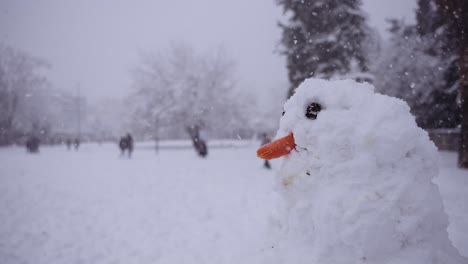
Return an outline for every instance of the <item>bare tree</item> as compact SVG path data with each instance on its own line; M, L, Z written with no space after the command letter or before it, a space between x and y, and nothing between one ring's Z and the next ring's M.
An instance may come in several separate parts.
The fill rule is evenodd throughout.
M246 126L247 117L244 110L246 101L244 96L236 90L236 84L234 80L234 64L221 49L211 54L199 55L190 48L183 45L174 45L166 52L157 54L147 53L142 55L142 63L133 72L133 86L134 92L129 100L133 106L134 126L140 133L152 135L162 133L166 137L182 137L187 127L195 127L211 131L215 136L222 137L229 136L231 131L239 130L241 126Z
M41 59L35 58L23 52L18 51L10 47L0 43L0 145L10 144L19 133L23 133L34 126L40 126L45 117L41 113L44 96L43 90L46 89L48 83L46 78L39 71L47 67L47 63Z

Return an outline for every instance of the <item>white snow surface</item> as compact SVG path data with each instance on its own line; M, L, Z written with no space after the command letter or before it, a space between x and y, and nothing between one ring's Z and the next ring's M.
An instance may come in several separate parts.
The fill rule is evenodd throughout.
M284 232L280 227L285 225L279 221L284 199L274 191L276 169L280 167L278 161L273 161L273 172L262 169L262 162L254 156L259 142L242 141L238 142L226 142L216 146L231 146L226 148L211 148L207 159L198 158L188 142L161 142L162 147L157 156L150 144L137 144L132 159L119 157L117 144L83 144L79 151L67 151L64 146L42 147L38 155L28 155L22 147L0 148L0 264L34 264L79 263L93 264L120 263L210 263L223 264L294 263L278 245L282 244ZM450 221L449 230L450 238L463 255L468 255L468 172L455 168L456 153L442 152L441 173L437 180Z
M120 157L117 145L83 145L78 152L66 151L64 147L43 147L39 155L27 155L22 148L0 149L0 264L17 263L46 264L55 263L247 263L248 259L260 254L269 244L267 240L272 209L276 204L277 196L273 190L272 172L262 168L262 161L256 158L255 152L258 142L248 148L211 148L207 159L198 158L189 143L178 142L173 149L161 149L158 155L145 144L137 145L132 158ZM188 148L179 148L184 145Z
M286 102L278 136L282 136L293 133L297 147L285 159L277 178L277 190L283 195L286 205L282 220L284 236L278 247L280 263L356 263L390 264L405 263L422 264L433 263L443 264L468 263L451 243L447 232L448 220L438 188L432 181L438 174L438 157L436 148L425 131L418 127L405 101L375 93L371 85L358 83L350 80L340 80L330 81L309 79L299 86L294 95ZM316 120L308 119L305 115L307 106L312 103L318 103L323 107Z

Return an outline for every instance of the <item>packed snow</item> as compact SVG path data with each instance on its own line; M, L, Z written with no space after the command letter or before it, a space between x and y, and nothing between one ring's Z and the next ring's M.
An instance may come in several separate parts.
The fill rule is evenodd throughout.
M279 161L273 161L273 171L262 169L263 163L255 157L255 151L260 142L238 141L234 142L214 142L216 148L210 148L210 155L205 159L198 158L188 142L161 142L160 152L156 153L153 145L137 143L133 158L120 157L117 144L85 144L77 151L67 151L65 146L41 147L39 155L27 154L23 147L0 148L0 237L0 263L10 264L91 263L245 263L257 264L273 256L282 233L278 233L278 205L282 205L282 199L274 189L276 171L279 167ZM441 153L442 165L441 175L436 181L440 187L450 219L449 233L459 251L468 257L468 218L467 214L468 196L468 179L466 172L455 168L455 153Z
M450 241L447 233L448 221L438 188L432 181L438 174L437 150L425 131L418 127L407 104L402 100L375 93L371 85L350 80L340 80L330 81L310 79L300 85L293 96L285 104L278 137L293 135L296 147L287 155L277 178L278 189L287 204L284 213L284 237L277 247L283 263L371 263L375 264L432 263L468 263L468 259L464 259ZM310 107L317 109L310 114Z
M272 187L272 172L263 169L261 161L255 158L255 147L212 148L207 159L198 158L189 144L175 144L176 148L172 149L164 141L158 154L146 145L137 147L132 158L120 157L117 145L84 145L78 152L66 151L64 147L42 148L39 155L27 155L23 149L13 148L0 150L1 177L0 194L1 219L0 232L0 263L234 263L260 253L266 242L265 238L269 227L269 211L275 203L276 196Z

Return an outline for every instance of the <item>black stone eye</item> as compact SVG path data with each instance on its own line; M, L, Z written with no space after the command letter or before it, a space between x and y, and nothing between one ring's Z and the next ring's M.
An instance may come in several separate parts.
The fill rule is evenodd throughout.
M285 111L283 111L282 114L283 117L285 115Z
M318 114L322 109L321 105L317 103L314 102L310 104L309 105L306 110L305 116L310 119L314 120L316 119Z

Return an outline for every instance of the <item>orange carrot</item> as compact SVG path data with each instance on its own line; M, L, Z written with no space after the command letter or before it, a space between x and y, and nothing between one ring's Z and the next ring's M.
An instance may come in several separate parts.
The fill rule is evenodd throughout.
M293 134L289 134L289 135L274 141L273 142L263 146L257 150L257 156L262 159L269 160L281 157L290 153L292 149L294 149L296 145L295 142Z

